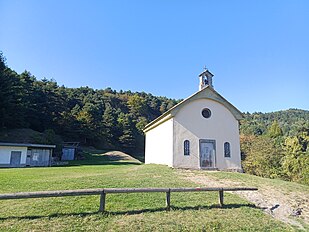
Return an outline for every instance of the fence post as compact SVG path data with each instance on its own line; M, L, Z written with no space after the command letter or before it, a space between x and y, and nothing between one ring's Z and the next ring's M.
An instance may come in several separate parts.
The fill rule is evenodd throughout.
M170 192L171 194L170 188L166 193L166 210L169 211L170 211Z
M224 199L223 190L219 190L219 203L220 207L223 207L224 203Z
M99 212L104 212L105 210L105 205L106 197L106 193L103 191L105 190L103 190L100 196L100 205Z

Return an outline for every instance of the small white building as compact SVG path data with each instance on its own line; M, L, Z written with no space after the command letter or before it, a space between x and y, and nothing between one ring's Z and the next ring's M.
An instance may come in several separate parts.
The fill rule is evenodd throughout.
M52 159L52 152L56 145L35 144L13 143L4 143L0 142L0 167L14 167L37 166L50 166Z
M206 169L242 171L241 164L239 133L239 120L243 117L241 112L213 89L212 80L213 75L207 69L199 75L200 82L199 91L181 102L144 127L144 132L146 137L145 150L145 163L164 164L171 167L197 169Z

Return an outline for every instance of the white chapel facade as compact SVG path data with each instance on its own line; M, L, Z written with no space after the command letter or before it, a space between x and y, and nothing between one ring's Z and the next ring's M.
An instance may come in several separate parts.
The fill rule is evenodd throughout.
M205 69L199 76L200 81L199 86L199 91L184 100L148 124L144 129L146 139L145 146L145 163L163 164L177 168L226 170L241 171L241 163L239 133L239 120L243 117L241 112L214 90L212 82L213 75L209 70Z

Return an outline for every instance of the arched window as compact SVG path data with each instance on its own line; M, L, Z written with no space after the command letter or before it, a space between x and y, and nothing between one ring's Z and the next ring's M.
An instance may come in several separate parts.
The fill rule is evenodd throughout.
M184 154L185 156L189 156L190 154L190 141L189 140L185 140L184 143Z
M231 157L230 144L229 142L225 142L224 145L224 157Z

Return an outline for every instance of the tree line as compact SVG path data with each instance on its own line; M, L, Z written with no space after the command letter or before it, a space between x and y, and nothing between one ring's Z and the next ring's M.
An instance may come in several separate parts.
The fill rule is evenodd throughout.
M241 123L240 129L241 133L240 139L242 156L242 165L245 172L256 175L269 178L278 178L297 182L309 185L309 111L296 109L291 109L287 110L270 113L246 113L244 118Z
M27 70L19 74L7 66L5 58L0 52L0 129L25 128L29 128L41 132L47 132L47 134L58 134L62 136L64 140L79 141L85 144L107 149L118 148L137 150L141 151L144 147L144 136L142 130L145 125L179 102L176 100L163 97L159 97L142 92L120 91L118 92L109 88L103 89L93 89L88 87L70 88L63 86L59 86L55 80L43 78L39 80Z

